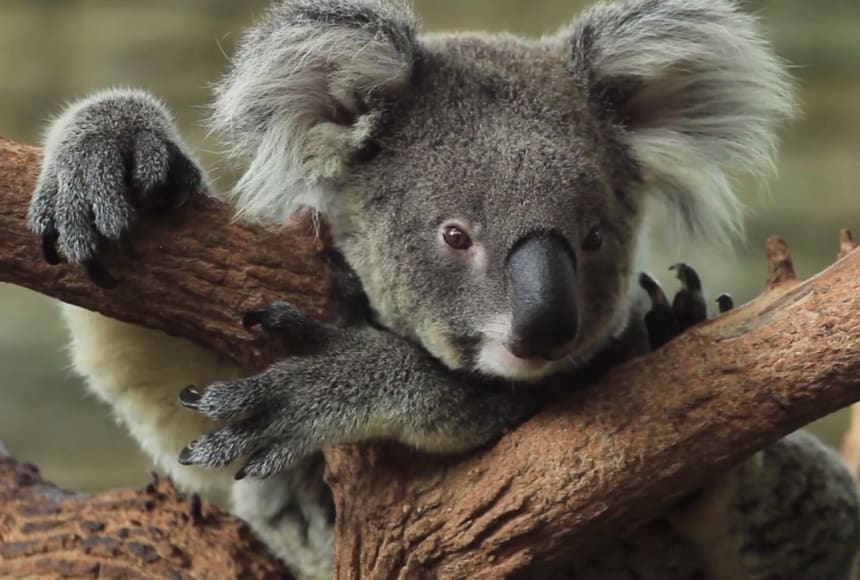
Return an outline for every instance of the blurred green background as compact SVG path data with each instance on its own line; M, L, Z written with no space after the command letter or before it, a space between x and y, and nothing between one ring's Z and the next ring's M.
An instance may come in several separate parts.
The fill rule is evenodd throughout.
M238 32L268 3L261 0L174 0L167 2L132 0L0 0L0 136L35 143L46 120L68 101L109 85L143 86L164 97L176 113L189 140L203 148L208 166L218 165L210 152L216 145L204 142L200 106L208 100L208 84L224 71ZM760 0L745 3L760 14L780 53L795 66L805 116L787 131L779 176L766 191L749 191L746 199L751 208L746 240L733 249L669 247L654 264L662 273L671 262L681 258L698 266L712 295L728 290L742 303L760 292L766 272L763 249L766 236L777 232L789 238L798 271L807 277L834 261L839 227L860 227L860 3L856 0ZM38 463L48 476L66 487L85 490L143 482L150 465L120 428L111 422L108 409L86 395L82 383L69 372L64 349L64 334L53 302L21 289L0 285L0 436L20 458ZM426 30L459 29L507 30L532 35L554 30L587 3L573 0L415 0ZM837 443L846 422L844 413L818 423L813 428L830 442ZM674 290L674 283L666 276L663 281Z

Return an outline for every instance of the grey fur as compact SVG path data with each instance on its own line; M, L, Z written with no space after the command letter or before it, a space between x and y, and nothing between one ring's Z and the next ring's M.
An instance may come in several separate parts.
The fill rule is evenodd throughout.
M212 385L190 406L229 425L201 438L182 455L185 462L215 467L251 455L244 475L276 477L265 482L243 481L234 487L234 507L301 577L326 577L331 558L330 501L319 478L319 448L335 443L383 437L437 452L466 450L487 442L528 414L549 377L582 369L615 338L636 333L638 295L635 280L648 249L647 234L661 204L692 231L718 238L740 227L738 203L729 184L734 170L761 172L771 166L776 126L793 108L786 72L750 19L728 0L627 0L597 6L557 34L533 41L506 35L421 35L409 9L377 0L295 0L277 3L243 39L231 72L219 83L211 122L248 169L232 196L241 215L281 224L294 207L306 204L330 214L335 242L363 284L377 323L337 329L311 321L287 303L273 306L262 326L306 341L311 353L278 362L257 376ZM785 439L690 502L590 559L575 565L575 578L699 578L742 569L741 578L801 578L804 570L846 580L859 543L857 496L835 456L801 439ZM56 236L71 262L85 264L96 256L101 237L115 240L131 227L136 209L154 190L186 190L204 180L165 108L147 94L125 91L102 94L71 107L48 132L44 166L30 212L30 225L40 236ZM551 232L565 240L577 262L580 329L567 358L536 370L520 368L498 355L510 334L510 302L505 262L513 247L534 232ZM440 241L440 227L453 220L464 225L476 242L468 253L451 252ZM606 237L599 253L581 250L582 239L598 224ZM785 532L773 549L764 521ZM804 544L810 534L827 539L826 550ZM798 487L785 490L780 481L798 475ZM698 521L717 507L718 521ZM823 515L841 518L839 531ZM703 531L723 530L716 540Z
M761 33L754 17L739 10L737 2L705 0L624 0L595 6L575 22L571 38L574 71L588 78L589 92L595 107L625 129L622 139L629 146L642 171L642 187L659 195L685 227L720 241L740 232L742 207L733 190L732 177L740 171L759 175L772 171L776 144L776 126L795 112L792 86L784 63L775 55Z
M751 580L795 580L856 578L856 563L860 541L860 501L857 494L857 482L843 466L837 454L810 435L798 432L768 448L739 468L735 485L737 493L727 512L733 520L731 528L740 546L741 561L739 566L744 578Z
M44 159L28 215L29 227L39 235L57 235L61 251L71 263L81 265L95 258L104 240L117 240L129 231L135 216L135 204L157 204L163 200L151 199L161 193L170 196L185 195L207 188L205 177L178 133L172 116L159 100L142 91L130 89L106 90L71 105L51 125L43 141Z
M329 191L327 184L343 175L345 163L376 132L383 104L403 90L410 80L415 49L414 18L406 8L376 0L299 0L275 3L259 24L245 35L234 58L232 70L217 87L212 119L213 128L227 135L230 153L248 161L247 171L234 190L233 200L242 216L281 223L301 204L325 207Z
M322 328L312 334L325 338L318 353L283 359L256 376L209 386L199 401L191 406L212 418L231 422L227 427L206 436L191 446L183 462L219 468L253 452L243 471L250 477L269 477L288 468L325 446L374 438L396 439L429 452L453 452L467 450L484 444L526 416L530 406L511 393L508 387L456 376L421 349L391 333L367 325L334 329L306 318L300 321L292 305L273 304L274 317L288 324L282 329L292 341L291 327L300 327L305 337L311 324Z
M234 483L231 494L231 505L234 512L250 524L259 537L268 545L275 555L290 565L301 580L331 578L331 568L334 555L334 537L332 531L334 520L334 507L330 491L323 480L324 462L322 455L318 454L300 463L291 469L267 479L247 479Z

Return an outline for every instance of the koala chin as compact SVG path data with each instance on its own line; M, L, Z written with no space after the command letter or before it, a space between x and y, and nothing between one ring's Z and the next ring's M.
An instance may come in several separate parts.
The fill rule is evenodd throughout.
M217 84L209 122L245 173L226 196L242 218L279 228L301 206L328 215L342 268L335 269L349 324L337 327L314 321L285 301L246 314L245 323L288 335L309 352L280 361L255 376L244 376L230 361L187 341L66 307L74 367L156 461L187 489L230 489L235 510L299 578L330 578L333 560L333 502L323 479L322 447L340 443L389 438L432 453L467 451L488 443L535 411L540 388L557 376L568 386L612 345L642 335L642 299L636 280L649 250L649 227L666 226L719 244L741 231L741 206L731 185L736 174L764 175L772 169L778 128L795 108L789 77L753 19L731 0L621 0L597 4L555 32L537 39L482 33L423 34L406 4L376 0L287 0L275 3L240 41L229 72ZM801 433L783 439L668 514L570 566L575 578L849 580L860 541L860 511L855 484L835 455ZM212 188L165 105L144 90L106 90L71 105L49 127L44 142L44 159L28 218L52 263L62 255L105 288L118 283L99 262L99 248L128 234L141 211L177 208L193 192Z

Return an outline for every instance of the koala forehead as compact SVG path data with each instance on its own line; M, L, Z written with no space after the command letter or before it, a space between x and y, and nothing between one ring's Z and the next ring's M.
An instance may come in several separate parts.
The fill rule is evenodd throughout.
M384 120L375 141L378 157L357 169L364 188L383 193L374 196L377 208L390 212L394 207L403 229L425 228L448 219L462 220L481 228L497 242L509 246L521 237L539 229L566 232L586 228L602 220L618 219L635 209L624 193L623 182L637 174L634 162L614 141L611 126L596 117L566 57L562 43L483 35L433 35L425 38L409 90L400 96Z

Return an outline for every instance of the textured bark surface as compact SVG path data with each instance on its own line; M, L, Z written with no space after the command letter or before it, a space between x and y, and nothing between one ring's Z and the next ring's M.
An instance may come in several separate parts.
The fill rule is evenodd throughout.
M854 473L856 478L860 479L860 404L854 404L851 409L851 416L849 429L846 434L843 442L842 453L845 460ZM848 230L841 230L840 250L838 255L838 259L842 259L857 248L857 244L854 240L852 233Z
M40 243L26 228L26 210L38 169L39 149L0 139L0 281L27 287L61 300L123 320L187 337L237 360L247 367L258 367L273 357L272 343L244 330L240 323L242 312L277 299L293 301L317 316L324 316L327 290L327 269L321 254L324 244L306 220L295 225L290 232L273 233L252 225L234 222L230 210L216 201L202 197L193 198L188 207L167 219L144 216L133 242L139 258L131 260L110 247L105 257L108 270L124 282L114 290L100 290L80 271L64 265L51 267L42 259Z
M144 490L124 490L94 495L78 494L64 491L43 480L35 466L15 463L0 444L0 578L123 578L127 579L178 578L201 579L250 578L272 579L284 578L285 571L268 557L264 547L257 542L247 527L215 506L199 503L179 494L166 479L155 476Z
M328 450L329 479L337 502L338 578L446 577L532 575L582 551L653 516L681 494L790 431L860 398L860 252L853 252L824 273L803 284L794 279L787 246L776 237L768 242L769 290L755 302L690 331L656 353L618 368L586 389L576 392L568 402L543 412L489 448L465 458L429 458L389 446L349 446ZM43 266L37 242L26 230L24 216L38 157L35 149L0 143L0 278L113 316L192 338L253 367L273 356L237 324L240 311L279 296L319 314L326 311L321 244L306 231L275 235L231 222L225 210L210 202L197 201L172 223L148 223L136 243L143 259L108 261L109 269L125 281L119 290L99 292L79 273L65 266ZM0 522L17 520L9 499L0 505ZM48 522L68 517L63 509L44 518ZM33 541L50 542L50 533L39 533ZM0 544L8 544L5 528L0 528Z

